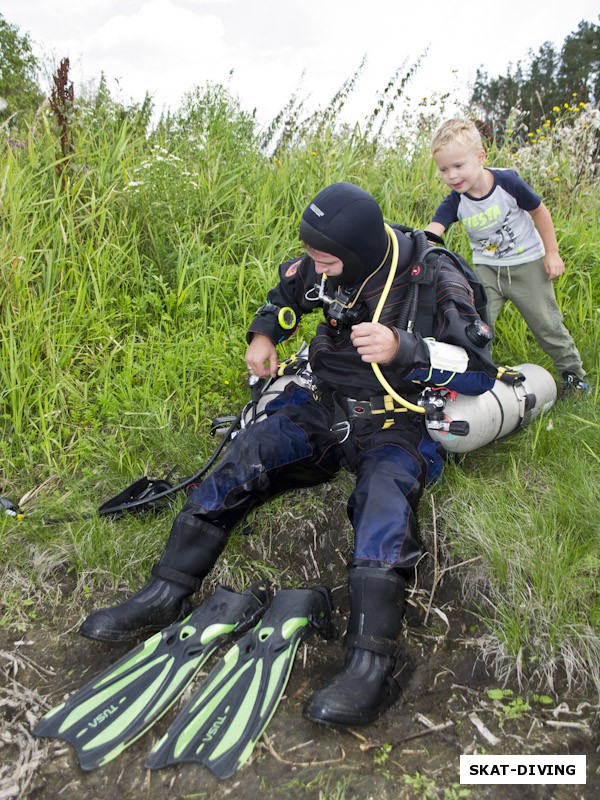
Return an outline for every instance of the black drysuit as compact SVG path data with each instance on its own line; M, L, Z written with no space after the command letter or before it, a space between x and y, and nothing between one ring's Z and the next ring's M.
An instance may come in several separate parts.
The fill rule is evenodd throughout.
M314 393L294 383L267 405L268 418L238 433L218 465L191 494L180 521L187 517L191 525L175 524L168 546L154 574L167 578L183 573L203 577L224 545L223 541L211 548L209 538L196 535L199 522L209 534L211 530L228 531L254 507L283 491L319 484L332 478L351 454L357 483L348 503L348 514L356 534L352 566L390 568L408 578L422 554L417 531L416 510L425 483L438 479L443 467L439 445L428 437L422 415L409 410L361 415L355 411L371 406L385 409L386 393L369 363L363 362L349 338L349 330L334 328L324 319L310 344L309 359L316 385ZM391 363L381 367L384 377L399 395L414 403L424 386L441 384L465 394L480 394L492 387L496 372L487 347L477 347L466 334L466 328L478 318L469 284L448 258L444 257L435 290L435 331L396 331L400 346ZM324 306L317 293L321 278L308 254L279 266L279 282L268 294L268 303L258 312L249 329L248 338L260 332L277 344L292 333L279 325L278 309L292 308L297 318ZM414 241L402 232L394 231L399 247L398 268L378 321L392 329L398 321L410 281ZM370 321L382 295L393 257L390 247L379 269L359 277L361 310L360 319ZM467 371L458 374L431 368L429 348L424 337L464 348L469 356ZM332 294L340 280L327 280L327 293ZM351 416L346 426L340 424L340 409ZM203 567L202 547L211 554ZM340 432L348 438L340 445Z

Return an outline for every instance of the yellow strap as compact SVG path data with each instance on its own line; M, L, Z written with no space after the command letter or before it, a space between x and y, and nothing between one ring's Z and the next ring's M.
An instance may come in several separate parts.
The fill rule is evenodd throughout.
M384 395L382 398L384 407L379 409L371 407L371 414L372 416L384 414L386 418L382 426L382 430L388 428L394 425L396 421L395 416L400 413L407 413L407 408L395 405L393 398L389 395ZM372 407L373 405L373 401L371 401Z

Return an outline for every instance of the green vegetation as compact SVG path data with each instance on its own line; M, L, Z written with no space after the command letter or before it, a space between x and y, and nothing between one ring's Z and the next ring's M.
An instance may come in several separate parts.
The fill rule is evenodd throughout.
M25 117L33 115L44 99L38 84L39 66L32 52L29 36L20 34L17 27L7 22L0 13L0 122L3 126L10 121L13 130L23 130L21 114Z
M428 155L428 139L445 112L436 98L404 116L401 125L385 137L378 134L413 67L383 91L371 116L353 130L338 122L350 81L325 111L302 118L294 101L269 131L257 132L255 120L220 86L199 88L150 132L148 105L126 108L113 101L102 83L94 97L71 108L64 70L50 110L44 110L22 148L3 138L0 149L0 492L23 505L25 519L0 518L3 601L2 626L24 626L65 601L68 587L75 603L116 584L139 586L162 548L171 516L163 514L117 519L81 518L143 473L160 478L174 466L176 477L195 473L216 447L208 432L214 416L236 412L247 399L243 358L246 326L276 279L278 262L300 251L296 227L305 202L327 183L344 179L363 185L380 200L387 220L424 227L445 191ZM461 578L488 629L485 650L501 677L513 673L551 691L560 677L600 688L598 489L600 482L600 424L597 383L600 346L600 259L596 231L600 202L596 156L577 142L598 137L598 110L569 106L553 117L542 135L492 146L489 163L501 167L517 163L553 212L567 271L555 284L567 323L581 350L593 387L588 398L565 400L523 432L468 456L460 465L450 464L444 481L433 489L439 514L436 527L452 560L470 561ZM500 318L495 353L498 363L536 362L549 367L518 314L507 307ZM239 583L249 568L244 546L233 542L217 578ZM257 513L259 529L267 530L279 523L268 509ZM295 501L308 519L314 514L310 492ZM457 230L448 243L467 256L467 243ZM284 356L309 335L314 321L307 321ZM43 525L42 516L76 515L75 520Z
M490 78L484 67L480 67L470 96L470 106L475 114L486 121L495 132L505 131L507 122L514 108L520 108L530 131L544 123L550 110L555 106L560 106L574 94L580 101L597 105L600 100L600 25L582 20L577 29L567 36L558 53L551 41L543 43L535 54L531 49L524 61L519 60L516 65L508 64L506 74Z

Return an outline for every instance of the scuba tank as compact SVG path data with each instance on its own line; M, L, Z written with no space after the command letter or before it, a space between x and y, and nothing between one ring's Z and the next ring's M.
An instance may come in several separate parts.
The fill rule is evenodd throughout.
M260 379L252 375L248 382L252 392L252 399L244 408L241 413L240 428L244 428L265 418L266 414L265 410L266 404L280 394L290 382L294 382L311 391L313 387L312 374L308 360L308 346L306 342L302 342L300 349L295 353L280 363L277 372L277 378ZM237 431L232 434L236 435Z
M527 425L541 413L550 409L556 401L557 395L556 383L548 371L536 364L527 363L513 367L524 375L525 380L512 384L497 380L491 390L480 395L470 396L453 393L442 389L435 392L438 410L427 415L426 424L430 437L441 444L445 450L455 453L470 452L510 434Z
M445 450L454 453L465 453L473 451L515 432L552 407L557 399L556 383L550 373L539 365L526 363L511 368L525 376L523 380L511 384L496 379L493 388L482 394L474 396L460 394L443 388L425 389L419 402L426 410L425 416L428 433L433 440L439 442ZM264 406L284 389L291 380L306 388L311 388L310 367L306 360L306 348L302 352L292 358L298 371L292 372L288 359L279 376L265 384L256 406L246 405L242 419L242 427L265 418Z

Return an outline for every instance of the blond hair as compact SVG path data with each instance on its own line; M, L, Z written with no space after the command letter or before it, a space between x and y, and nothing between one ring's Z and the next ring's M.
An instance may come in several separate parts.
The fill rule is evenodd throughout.
M454 142L479 150L483 148L482 138L476 124L471 120L460 118L456 118L447 121L442 124L436 132L431 143L431 149L432 155L434 155L448 145Z

